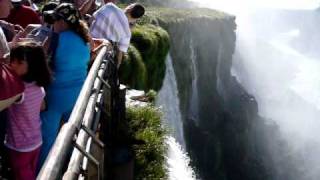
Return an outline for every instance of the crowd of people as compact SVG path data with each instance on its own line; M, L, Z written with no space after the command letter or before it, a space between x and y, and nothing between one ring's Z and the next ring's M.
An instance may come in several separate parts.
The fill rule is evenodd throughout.
M0 135L0 153L2 164L11 169L9 178L19 180L35 180L39 170L43 164L57 136L62 123L67 121L86 78L90 62L93 58L93 54L104 44L112 42L117 48L117 62L119 67L123 58L129 47L131 35L131 28L139 18L144 15L145 9L141 4L135 3L128 6L124 9L119 8L114 0L105 0L99 7L94 0L54 1L46 2L40 10L32 0L0 0ZM3 170L0 175L3 175Z

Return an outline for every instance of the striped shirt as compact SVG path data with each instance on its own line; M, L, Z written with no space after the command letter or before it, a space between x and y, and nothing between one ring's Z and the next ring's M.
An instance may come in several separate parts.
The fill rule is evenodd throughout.
M34 83L25 83L25 89L22 100L13 105L8 108L8 118L6 134L5 145L9 148L21 152L29 152L41 146L42 142L40 112L41 105L45 95L44 89L38 86Z
M116 6L115 4L111 3L107 3L99 9L93 14L94 19L90 27L92 27L90 29L92 37L97 38L101 38L113 41L118 43L119 49L123 52L127 52L130 43L131 33L128 20L123 10Z

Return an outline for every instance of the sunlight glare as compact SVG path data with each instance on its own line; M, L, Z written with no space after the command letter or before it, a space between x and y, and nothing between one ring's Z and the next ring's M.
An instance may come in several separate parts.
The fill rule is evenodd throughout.
M211 8L223 10L250 8L271 8L292 9L314 9L320 6L320 0L191 0L191 1L199 3L202 7L206 7Z

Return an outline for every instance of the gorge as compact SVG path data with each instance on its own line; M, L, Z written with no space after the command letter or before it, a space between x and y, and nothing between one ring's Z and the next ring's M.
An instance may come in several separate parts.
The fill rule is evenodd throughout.
M172 127L176 139L189 154L192 166L196 175L195 179L242 180L319 180L319 157L320 149L317 130L319 126L317 118L319 114L319 65L317 48L319 36L314 27L319 19L318 11L310 9L298 9L269 8L263 9L259 8L253 11L246 9L239 11L230 10L231 15L220 11L205 9L182 9L154 8L147 13L148 17L143 22L164 29L169 35L172 70L168 71L168 60L165 70L158 64L163 73L158 74L165 78L158 97L159 104L167 104L167 109L171 110L169 123ZM166 79L164 72L174 73L175 79ZM247 12L243 14L236 14L240 12ZM228 12L229 9L220 9Z

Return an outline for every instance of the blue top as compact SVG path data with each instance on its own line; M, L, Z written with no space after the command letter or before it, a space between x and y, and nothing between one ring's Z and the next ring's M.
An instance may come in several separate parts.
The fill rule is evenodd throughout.
M57 47L53 64L54 68L54 80L51 86L54 87L68 87L73 86L82 85L87 75L87 70L88 64L90 57L90 49L88 43L85 43L83 39L78 35L74 32L69 30L69 31L60 32L59 36L58 47Z

